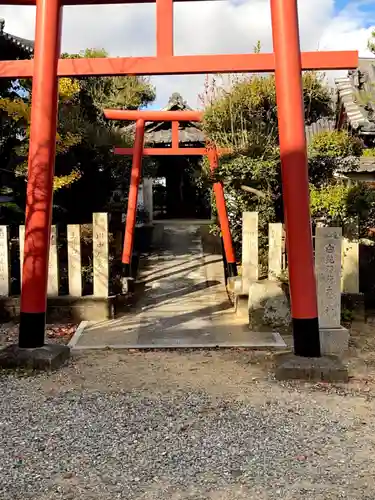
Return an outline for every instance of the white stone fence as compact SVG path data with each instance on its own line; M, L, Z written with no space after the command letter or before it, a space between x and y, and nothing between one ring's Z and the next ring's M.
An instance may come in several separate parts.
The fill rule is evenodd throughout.
M258 212L243 212L242 247L242 266L241 273L243 278L247 281L251 281L259 279L260 272L259 251L258 243L259 239L258 220ZM339 265L341 266L341 292L346 293L355 294L359 293L359 242L342 236L342 228L330 228L330 230L336 234L336 239L339 239L341 257ZM284 229L282 223L270 223L268 231L268 279L273 280L278 279L285 271L286 265ZM317 271L320 265L320 258L317 263L317 249L319 254L320 250L317 247L317 233L314 237L315 249L315 263ZM317 228L317 232L320 234L322 228Z
M108 213L94 213L92 224L92 242L93 296L100 298L109 297L109 246ZM74 297L81 297L83 292L81 230L81 226L76 224L67 225L66 237L67 250L68 295ZM11 292L11 280L15 278L11 274L9 227L2 225L0 229L0 296L9 296ZM58 239L56 226L51 227L51 239L49 259L48 292L49 297L58 296L60 280L58 250ZM22 280L22 265L24 254L25 226L19 226L19 254L20 276Z
M108 213L94 213L93 218L92 230L93 238L92 264L93 280L93 296L105 298L109 296L110 267ZM258 280L260 267L259 263L258 226L258 212L244 212L243 217L242 267L242 277L251 281ZM66 237L67 245L67 262L68 296L79 297L83 295L83 275L81 233L81 225L67 225ZM341 257L339 265L341 269L341 292L354 294L359 293L359 243L342 237L341 228L330 228L339 236ZM279 223L269 224L268 265L268 277L272 280L278 279L284 273L286 265L283 225ZM0 226L0 296L11 296L11 281L16 277L11 275L9 231L9 226ZM59 296L60 273L58 245L59 245L56 226L52 226L49 262L48 296ZM25 226L19 226L19 271L22 278L23 249L25 233ZM117 243L122 247L122 239ZM315 266L319 268L319 261Z

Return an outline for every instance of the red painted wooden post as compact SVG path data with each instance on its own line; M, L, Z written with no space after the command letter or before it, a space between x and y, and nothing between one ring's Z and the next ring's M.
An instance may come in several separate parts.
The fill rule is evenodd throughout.
M237 270L235 253L232 240L226 205L222 182L215 182L213 188L215 196L218 215L218 217L222 235L225 254L227 265L228 274L230 277L237 276ZM218 165L218 156L215 148L210 148L207 153L210 165L211 172L214 172Z
M131 175L126 222L123 254L122 257L122 262L124 266L123 272L125 278L131 277L130 269L131 265L134 242L134 235L136 222L137 208L138 194L141 176L142 162L142 155L144 140L144 119L138 119L136 123L136 127L133 157Z
M34 57L34 71L32 87L32 98L26 208L24 257L22 281L19 346L23 348L32 348L44 346L49 249L52 208L54 168L57 116L57 66L60 49L61 27L61 6L59 0L37 0L36 15L36 31Z
M270 53L262 54L235 54L176 56L170 57L125 57L86 59L59 59L58 72L59 77L72 76L103 76L138 75L169 75L233 73L266 72L274 71L274 54ZM358 65L358 52L354 51L315 51L301 53L303 70L325 70L356 69ZM33 76L33 60L28 60L0 61L0 72L2 78L29 78Z
M172 136L171 147L174 151L175 150L179 149L179 122L177 121L172 121Z
M126 120L128 121L137 120L141 118L145 121L153 121L157 122L172 121L184 122L189 121L201 121L203 116L202 111L178 110L174 111L152 110L132 110L110 109L104 109L104 115L107 119L118 120Z
M297 0L271 0L273 39L275 58L275 70L280 149L282 168L283 195L286 227L290 291L295 355L314 357L320 356L320 345L315 274L314 267L309 198L309 188L302 85L301 74L301 59L299 39Z
M173 0L156 0L156 33L157 57L169 57L173 56L174 43L173 36Z
M203 147L199 148L186 147L176 148L172 147L164 148L149 148L143 148L143 156L207 156L207 149ZM133 155L133 148L114 147L114 154L121 155ZM231 153L231 150L228 148L222 148L218 151L218 155Z

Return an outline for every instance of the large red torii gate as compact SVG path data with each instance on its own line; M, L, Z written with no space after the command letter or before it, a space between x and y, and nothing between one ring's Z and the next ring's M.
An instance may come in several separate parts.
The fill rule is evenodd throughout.
M2 0L2 4L19 5L36 5L36 24L34 61L0 61L0 76L7 78L33 77L30 140L26 205L25 238L20 321L19 346L25 349L44 346L49 249L52 206L57 114L57 76L144 75L168 74L268 72L275 70L284 204L289 260L289 273L295 354L303 356L320 356L319 330L309 202L307 160L301 75L301 70L355 69L358 65L358 52L300 52L297 0L270 0L271 8L274 54L258 54L173 56L173 0L156 0L157 48L156 57L92 59L59 59L63 5L125 3L148 3L154 0Z
M134 148L115 148L115 154L126 155L132 155L132 165L130 185L122 262L124 266L124 278L130 277L130 266L132 258L138 194L141 175L142 159L143 155L154 156L164 155L173 156L179 155L188 156L208 156L211 172L216 169L218 161L218 154L226 152L226 150L218 150L214 147L202 148L179 148L179 122L200 122L204 114L200 111L156 111L140 110L132 111L126 110L106 109L103 113L107 119L118 120L136 121ZM222 182L216 182L213 187L216 200L219 222L222 235L227 266L228 276L237 276L236 260L230 230ZM145 122L152 121L172 121L172 140L171 147L161 148L144 148L144 132Z

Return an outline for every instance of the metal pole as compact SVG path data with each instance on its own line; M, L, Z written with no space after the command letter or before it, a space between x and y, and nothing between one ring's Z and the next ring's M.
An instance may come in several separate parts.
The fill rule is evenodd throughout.
M317 301L310 213L308 172L301 73L301 57L299 39L297 0L271 0L273 39L275 58L275 70L280 149L282 170L282 183L287 241L290 292L294 343L294 351L296 355L308 357L317 357L321 355L320 346Z
M57 67L60 47L62 14L60 0L36 0L36 31L34 57L34 70L32 88L32 96L27 188L24 254L22 281L19 346L23 348L34 348L44 346L49 252L52 209L57 117L58 95Z

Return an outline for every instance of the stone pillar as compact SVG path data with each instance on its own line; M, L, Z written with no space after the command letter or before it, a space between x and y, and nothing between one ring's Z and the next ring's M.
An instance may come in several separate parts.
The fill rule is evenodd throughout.
M359 252L358 229L358 223L354 223L344 228L344 235L342 247L342 277L341 286L342 292L354 294L359 294Z
M242 242L242 274L243 282L250 282L258 280L258 275L259 271L258 267L258 212L243 212Z
M68 260L68 283L69 295L77 297L82 295L82 281L81 250L80 229L80 225L76 224L67 226L67 238Z
M153 218L153 179L151 178L147 178L147 177L143 179L143 189L144 207L148 215L149 220L152 224Z
M321 350L322 354L342 355L348 348L349 340L349 331L340 325L341 319L341 259L342 229L329 227L317 227L315 239L315 266L316 270L319 320Z
M143 183L140 183L138 191L137 205L137 209L144 209L144 190Z
M108 213L93 213L93 272L94 292L94 296L99 297L108 297L109 291L109 256L108 233Z
M58 259L57 236L57 231L56 226L51 226L50 243L49 255L48 278L47 291L47 295L52 296L58 296L59 292L59 274Z
M280 277L282 270L282 249L283 229L283 225L280 223L270 223L269 226L269 242L268 265L268 280L276 280Z
M317 227L315 238L315 265L317 281L318 308L319 316L319 324L320 328L336 328L340 327L341 315L341 252L342 232L342 228L324 227Z
M20 224L19 229L19 250L20 270L20 278L22 284L23 261L24 259L24 250L25 230L25 226Z
M8 296L10 291L9 261L8 231L7 226L0 226L0 296Z

